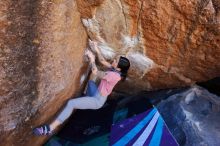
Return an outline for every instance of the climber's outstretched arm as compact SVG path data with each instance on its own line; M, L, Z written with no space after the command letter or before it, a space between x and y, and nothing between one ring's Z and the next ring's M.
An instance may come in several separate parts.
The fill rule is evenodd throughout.
M105 60L105 59L102 55L99 48L98 48L97 44L98 43L90 40L89 39L89 43L92 50L96 52L99 62L106 67L109 68L111 67L111 64Z
M89 50L88 49L85 53L85 55L87 55L89 59L91 67L92 73L92 74L96 76L98 71L97 67L95 63L95 55Z
M108 68L112 67L111 66L111 64L105 60L105 59L102 55L100 51L98 51L97 54L99 62L104 66ZM98 47L97 50L99 50Z

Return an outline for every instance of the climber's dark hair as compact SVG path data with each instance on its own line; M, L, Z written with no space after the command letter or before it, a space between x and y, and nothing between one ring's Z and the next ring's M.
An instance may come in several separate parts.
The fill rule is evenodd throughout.
M130 61L125 57L120 56L117 67L121 69L120 73L121 71L121 76L124 81L127 75L128 70L130 66Z

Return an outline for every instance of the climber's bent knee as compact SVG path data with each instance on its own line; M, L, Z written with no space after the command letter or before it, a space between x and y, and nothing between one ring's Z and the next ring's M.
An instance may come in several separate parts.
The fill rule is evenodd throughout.
M70 107L74 107L75 102L74 99L70 99L69 101L68 99L67 106Z
M97 92L94 97L87 96L78 98L76 98L69 100L68 101L66 105L59 115L58 114L57 120L62 123L70 116L74 109L100 109L104 104L107 98L108 97L104 97L99 94L99 92Z
M101 96L100 93L97 93L95 96L97 100L96 106L97 105L96 109L100 109L102 106L103 108L103 106L105 103L107 99L107 97Z

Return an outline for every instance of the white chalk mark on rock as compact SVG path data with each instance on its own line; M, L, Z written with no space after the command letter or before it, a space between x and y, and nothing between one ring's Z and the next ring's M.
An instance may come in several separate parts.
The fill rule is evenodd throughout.
M155 64L154 61L149 58L143 54L142 54L138 52L129 52L127 56L131 62L131 64L133 67L138 69L143 72L143 75L142 76L148 72L149 70L153 68Z
M131 48L135 47L138 43L138 38L137 37L123 36L123 41L125 48L127 48L131 47Z
M80 85L82 85L85 80L86 76L87 75L83 74L80 79Z

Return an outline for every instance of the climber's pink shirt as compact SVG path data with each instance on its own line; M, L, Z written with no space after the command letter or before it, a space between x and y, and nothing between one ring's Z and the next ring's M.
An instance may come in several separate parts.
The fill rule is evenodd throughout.
M119 80L120 82L121 77L119 73L111 71L107 71L105 74L105 75L102 79L99 85L98 89L101 95L102 96L103 96L107 97L112 91L114 87L117 83Z

